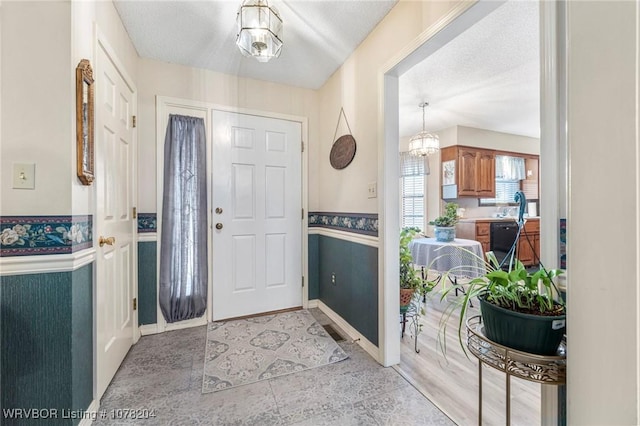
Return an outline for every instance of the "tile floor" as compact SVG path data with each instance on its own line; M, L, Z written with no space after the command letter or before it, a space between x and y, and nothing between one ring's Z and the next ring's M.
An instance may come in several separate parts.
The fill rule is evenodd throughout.
M383 368L356 344L344 340L338 344L351 356L347 360L334 364L259 382L223 391L201 394L206 336L206 326L143 337L130 351L102 399L100 407L110 413L114 409L142 409L153 410L155 418L122 420L108 418L96 421L97 425L118 424L183 425L424 425L454 425L451 421L392 368ZM310 309L321 325L332 323L319 309Z

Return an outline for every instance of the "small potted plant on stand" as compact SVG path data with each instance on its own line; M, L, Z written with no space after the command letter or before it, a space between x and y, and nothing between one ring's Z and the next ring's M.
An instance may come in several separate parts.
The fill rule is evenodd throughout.
M402 316L402 335L404 336L405 329L407 321L407 317L411 317L412 324L415 334L414 350L418 353L417 340L417 336L422 328L419 319L424 312L423 307L414 302L422 297L432 290L435 284L427 281L421 276L421 272L414 267L413 260L409 245L411 242L421 231L417 228L402 228L400 235L400 269L400 313Z
M456 203L447 203L445 206L445 214L429 222L430 225L434 226L434 233L437 241L444 242L452 242L455 238L455 226L459 219L457 214L458 206Z
M414 266L409 244L420 231L415 228L403 228L400 234L400 303L401 309L407 307L411 302L416 292L422 291L423 285L423 281Z

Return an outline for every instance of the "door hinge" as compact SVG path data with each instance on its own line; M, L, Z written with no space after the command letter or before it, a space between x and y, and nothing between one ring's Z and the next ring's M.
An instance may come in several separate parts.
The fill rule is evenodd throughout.
M301 219L304 220L304 208L302 208L301 211Z
M302 287L304 287L304 284L305 280L304 276L302 276Z
M304 152L304 141L301 141L301 152Z
M137 217L137 208L135 207L133 207L132 216L133 219L136 219Z
M134 311L137 310L137 298L133 298L133 309Z
M137 124L137 116L133 115L132 118L132 127L135 128L136 128Z

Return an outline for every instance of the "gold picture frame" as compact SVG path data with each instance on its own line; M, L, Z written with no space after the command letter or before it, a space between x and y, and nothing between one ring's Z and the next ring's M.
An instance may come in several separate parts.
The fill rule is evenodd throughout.
M93 72L90 63L88 59L82 59L79 63L76 69L76 123L77 145L77 176L83 185L91 185L94 179L94 85Z

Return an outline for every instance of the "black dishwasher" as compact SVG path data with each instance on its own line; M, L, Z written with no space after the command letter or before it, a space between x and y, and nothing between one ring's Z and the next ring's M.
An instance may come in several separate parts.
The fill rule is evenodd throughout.
M511 249L517 237L518 231L518 224L514 221L503 221L499 222L492 222L490 226L490 248L494 253L499 263L501 263ZM503 266L507 267L508 265Z

